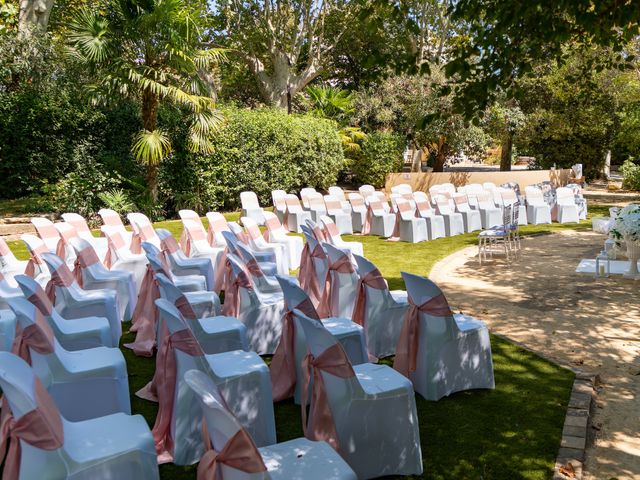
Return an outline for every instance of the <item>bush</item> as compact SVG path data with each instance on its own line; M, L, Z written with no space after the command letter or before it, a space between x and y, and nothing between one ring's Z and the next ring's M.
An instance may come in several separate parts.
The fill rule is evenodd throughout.
M376 187L380 187L384 186L385 178L388 173L397 172L402 168L403 156L405 141L402 136L390 133L379 132L375 132L368 135L362 145L359 157L353 164L352 169L358 181L363 184L370 184Z
M630 159L624 162L620 169L623 176L623 188L633 190L640 190L640 165L636 164Z
M253 190L258 196L261 203L267 205L271 203L271 190L276 189L295 191L307 186L325 189L335 183L338 173L344 165L344 157L336 123L308 115L288 115L283 111L271 109L248 110L229 108L224 110L227 124L215 135L214 145L216 150L210 155L195 155L187 153L183 144L185 136L179 131L174 144L175 154L163 163L161 173L161 187L164 195L174 201L173 208L190 208L202 212L211 209L230 209L238 206L240 191Z

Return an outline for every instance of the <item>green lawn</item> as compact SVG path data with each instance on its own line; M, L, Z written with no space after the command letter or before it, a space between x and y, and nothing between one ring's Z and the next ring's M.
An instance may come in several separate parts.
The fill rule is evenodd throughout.
M428 402L417 396L417 403L425 473L423 479L550 479L560 441L565 412L574 374L497 337L492 336L496 389L492 391L473 391L456 394L436 402ZM418 244L391 242L375 237L345 236L346 240L362 241L365 255L379 267L392 289L403 288L400 272L406 271L427 276L435 263L459 249L477 244L477 232ZM130 350L123 349L128 365L133 412L142 414L153 425L157 405L137 398L132 394L151 379L155 365L153 359L135 357ZM300 409L289 400L275 405L278 440L283 441L302 435ZM543 234L565 229L590 230L590 220L578 224L525 226L521 230L523 235ZM161 468L161 478L175 480L195 478L195 467L184 468L164 464ZM177 238L181 232L181 222L167 221L155 226L169 229ZM592 216L607 215L608 206L595 206L589 208ZM26 258L26 252L19 241L9 244L20 258ZM237 220L239 213L226 214L228 220ZM132 342L133 335L125 334L122 342ZM392 358L382 361L391 364Z

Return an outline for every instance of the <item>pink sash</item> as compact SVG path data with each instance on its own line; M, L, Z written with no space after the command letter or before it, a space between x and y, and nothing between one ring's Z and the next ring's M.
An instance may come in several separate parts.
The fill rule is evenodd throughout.
M175 300L174 304L175 306L183 317L188 320L197 320L197 315L187 297L183 293Z
M317 278L315 265L312 258L326 259L327 257L321 245L318 243L314 249L309 254L309 245L307 241L304 246L301 258L301 264L298 277L301 288L309 295L314 305L319 306L321 305L324 298L324 292L320 291L320 286ZM326 304L324 310L328 310Z
M186 328L169 335L165 335L156 358L156 370L158 374L154 376L156 383L159 405L157 416L152 432L158 457L158 463L164 463L171 462L173 458L174 440L171 435L171 422L173 414L177 376L177 366L175 350L179 350L191 356L203 356L204 352L190 330Z
M265 220L266 229L263 233L263 238L269 242L270 237L270 233L280 230L282 228L282 224L280 222L277 217L271 217Z
M63 263L51 273L51 277L45 288L46 294L51 301L55 306L56 292L56 287L70 287L75 281L73 274L69 269L66 264Z
M119 232L114 232L107 235L108 249L103 263L106 268L110 270L112 267L114 262L113 253L125 246L125 242L123 238ZM133 250L130 251L133 253Z
M136 231L134 231L132 237L130 247L130 252L134 254L140 254L142 251L141 245L142 241L140 233Z
M214 269L214 291L219 293L226 288L226 284L230 275L231 270L231 266L230 262L228 258L228 247L225 247L222 254L219 258L217 264Z
M263 277L264 273L261 268L258 262L255 258L253 258L246 262L245 266L249 274L253 276L254 277Z
M83 288L83 275L82 273L83 269L95 264L100 263L100 261L93 247L89 246L84 249L77 252L77 256L76 260L74 264L74 269L73 273L76 281L81 288Z
M22 330L18 324L16 331L16 335L12 344L11 352L21 358L31 366L31 361L30 348L36 352L43 355L54 353L54 333L41 312L36 307L35 314L35 322Z
M331 272L342 273L355 273L354 268L348 256L344 255L339 258L336 262L329 262L325 283L325 287L324 292L325 296L322 306L328 309L328 315L323 316L322 318L334 316L338 316L338 312L334 311L334 303L338 304L338 287L337 282L332 277ZM324 308L319 308L319 310L324 310Z
M272 359L270 366L270 375L272 384L273 400L278 401L291 397L294 393L296 380L295 360L295 328L293 310L299 310L309 317L313 319L319 320L318 315L310 299L306 299L292 308L288 309L283 316L283 324L281 337Z
M240 312L240 301L239 290L240 288L251 289L253 288L248 275L245 271L241 271L235 278L225 291L224 303L222 307L222 311L223 315L237 317Z
M378 269L374 269L359 279L356 291L356 299L352 317L352 321L364 327L366 319L366 287L367 287L379 290L385 290L388 288L379 270Z
M445 317L453 314L445 297L442 293L417 306L409 295L408 298L409 307L405 316L396 349L396 353L393 368L408 378L410 373L416 370L417 355L419 346L420 328L420 313L426 313L438 317Z
M156 342L156 327L159 317L159 313L154 301L160 298L160 292L158 283L155 278L155 274L151 264L147 264L147 268L142 283L136 306L132 316L132 323L131 332L136 332L136 337L133 343L124 344L124 346L133 350L135 355L148 357L152 356L154 347ZM165 271L164 274L171 278L170 274Z
M25 268L25 275L35 279L35 265L42 265L43 262L39 256L42 252L43 253L49 252L44 245L41 245L34 250L35 251L30 252L30 257L28 262Z
M362 225L361 234L364 235L368 235L370 234L371 224L373 213L371 206L372 205L368 205L367 208L365 217Z
M259 473L267 470L262 458L254 442L244 428L240 428L227 442L221 452L217 452L212 448L208 437L203 440L207 448L199 463L197 471L197 480L224 480L218 467L224 465L249 474Z
M54 402L38 378L34 375L34 398L36 407L16 420L10 412L8 401L4 399L2 403L2 409L0 415L0 464L4 463L3 480L18 480L20 472L21 454L20 440L36 448L48 451L56 450L64 446L64 431L61 417L59 411Z
M340 343L335 343L316 358L310 353L305 357L302 370L303 380L301 411L304 434L310 440L328 442L335 450L339 450L339 441L333 416L330 407L322 374L324 372L345 379L355 377L355 373ZM308 419L307 414L308 394L312 369L313 371L313 384Z
M36 292L26 299L35 306L43 315L47 316L51 315L54 307L52 303L47 296L43 289L38 285Z

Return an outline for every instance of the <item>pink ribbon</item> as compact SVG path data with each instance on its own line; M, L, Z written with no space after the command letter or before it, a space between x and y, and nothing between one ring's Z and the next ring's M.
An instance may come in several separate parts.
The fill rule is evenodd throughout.
M218 218L213 222L209 222L208 235L208 241L210 245L215 246L215 233L226 231L229 231L229 228L225 219L223 218Z
M142 250L141 246L142 240L141 236L139 232L134 231L132 237L130 247L130 252L134 254L139 254L143 251Z
M54 334L40 310L36 309L34 323L23 329L17 326L16 331L16 335L12 344L11 352L21 358L31 366L31 361L30 348L36 352L43 355L54 353Z
M328 307L328 315L321 318L336 316L340 313L334 310L334 304L338 305L338 282L332 278L331 272L342 273L355 273L354 268L348 256L344 255L334 262L329 261L325 283L325 288L324 290L325 298L321 305ZM324 310L323 308L319 308L319 310Z
M231 266L230 262L228 258L228 249L229 248L225 247L214 270L214 291L219 293L226 288L226 284L230 275L231 270Z
M244 264L249 274L253 277L263 277L264 273L261 268L258 262L255 258L252 258Z
M53 305L42 288L38 284L36 292L29 296L27 300L35 306L43 315L47 316L51 315L54 307Z
M0 256L4 257L5 256L9 256L11 255L11 251L6 243L4 239L0 238Z
M107 235L108 248L107 252L103 261L104 266L109 270L112 268L114 261L113 254L125 246L125 242L122 236L119 232L112 232Z
M157 416L152 432L156 449L159 459L159 463L164 463L172 460L173 455L174 443L171 433L171 422L173 415L177 374L177 365L175 350L179 350L191 356L204 356L203 351L190 329L186 328L164 337L156 359L156 373L155 378L159 404Z
M393 368L408 378L410 373L416 371L416 366L420 332L420 313L426 313L438 317L444 317L453 315L444 294L440 294L417 306L409 295L408 298L409 307L405 316L396 349L396 353Z
M203 241L207 241L206 237L202 230L198 228L193 227L193 228L184 226L180 242L181 247L186 256L190 256L192 246L192 242Z
M240 288L251 289L253 288L247 272L243 270L236 275L234 279L225 291L224 303L222 307L222 311L223 315L237 317L240 312L240 305L239 290Z
M339 234L339 233L336 226L334 222L330 222L325 224L324 229L324 239L333 238L340 235Z
M310 253L308 241L303 248L301 259L301 265L298 275L298 279L301 287L310 297L314 305L320 307L324 298L324 294L320 289L313 258L325 260L328 258L319 242ZM323 307L323 313L328 312L328 308L325 304Z
M292 308L288 308L283 317L283 325L281 338L277 346L270 365L270 375L272 384L273 400L278 401L291 397L294 393L296 380L295 360L295 328L293 310L299 310L307 316L313 319L319 320L319 317L310 299L305 298L302 302Z
M362 227L362 232L361 230L362 235L369 235L370 233L371 224L373 213L371 205L368 205L364 221Z
M330 407L322 372L330 374L340 378L347 379L355 377L355 373L340 343L335 343L316 358L310 353L305 357L302 370L303 380L301 411L304 434L310 440L328 442L335 450L339 450L339 442L334 419ZM311 376L313 374L313 384L308 419L307 414L308 394Z
M40 256L40 254L49 252L44 244L40 244L30 252L30 258L25 269L25 274L31 278L35 278L35 265L42 265L43 262Z
M16 420L10 411L10 407L6 398L2 401L2 407L0 415L0 464L4 463L3 480L18 480L20 475L21 451L20 440L36 448L48 451L56 450L64 446L64 433L61 416L53 400L43 386L38 377L34 376L33 383L36 407Z
M374 269L359 279L356 290L356 299L352 317L352 321L364 327L366 319L366 287L367 287L379 290L387 290L387 285L378 269Z
M95 251L92 246L89 246L77 252L77 256L74 265L74 269L73 273L76 281L81 288L83 288L83 269L87 268L92 265L100 263L100 261Z
M175 300L174 304L180 313L184 318L192 321L197 319L197 315L187 297L183 293Z
M101 215L103 223L107 226L116 227L120 227L124 229L124 226L120 217L118 214L113 214L109 212L106 212Z
M70 287L74 283L75 279L72 273L69 269L66 264L62 263L55 270L51 272L51 277L45 288L45 292L50 300L55 306L56 294L56 287Z
M283 228L283 227L278 218L274 216L266 219L265 222L266 229L263 234L263 236L268 242L270 233L278 231Z
M244 428L240 428L227 442L221 452L215 451L211 446L208 436L205 439L206 450L199 463L197 471L197 480L223 480L223 476L219 470L219 465L224 465L249 474L253 474L267 471L265 464L254 442Z

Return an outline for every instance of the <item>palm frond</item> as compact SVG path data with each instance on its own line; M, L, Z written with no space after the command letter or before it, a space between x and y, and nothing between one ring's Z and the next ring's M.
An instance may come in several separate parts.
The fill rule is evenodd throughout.
M143 164L148 165L157 165L171 153L172 149L170 140L166 132L160 129L153 130L155 131L142 130L136 134L132 148L132 153L136 159Z
M69 26L69 40L76 54L87 61L97 63L105 60L108 56L109 38L109 21L94 11L87 8L82 8L74 17Z

